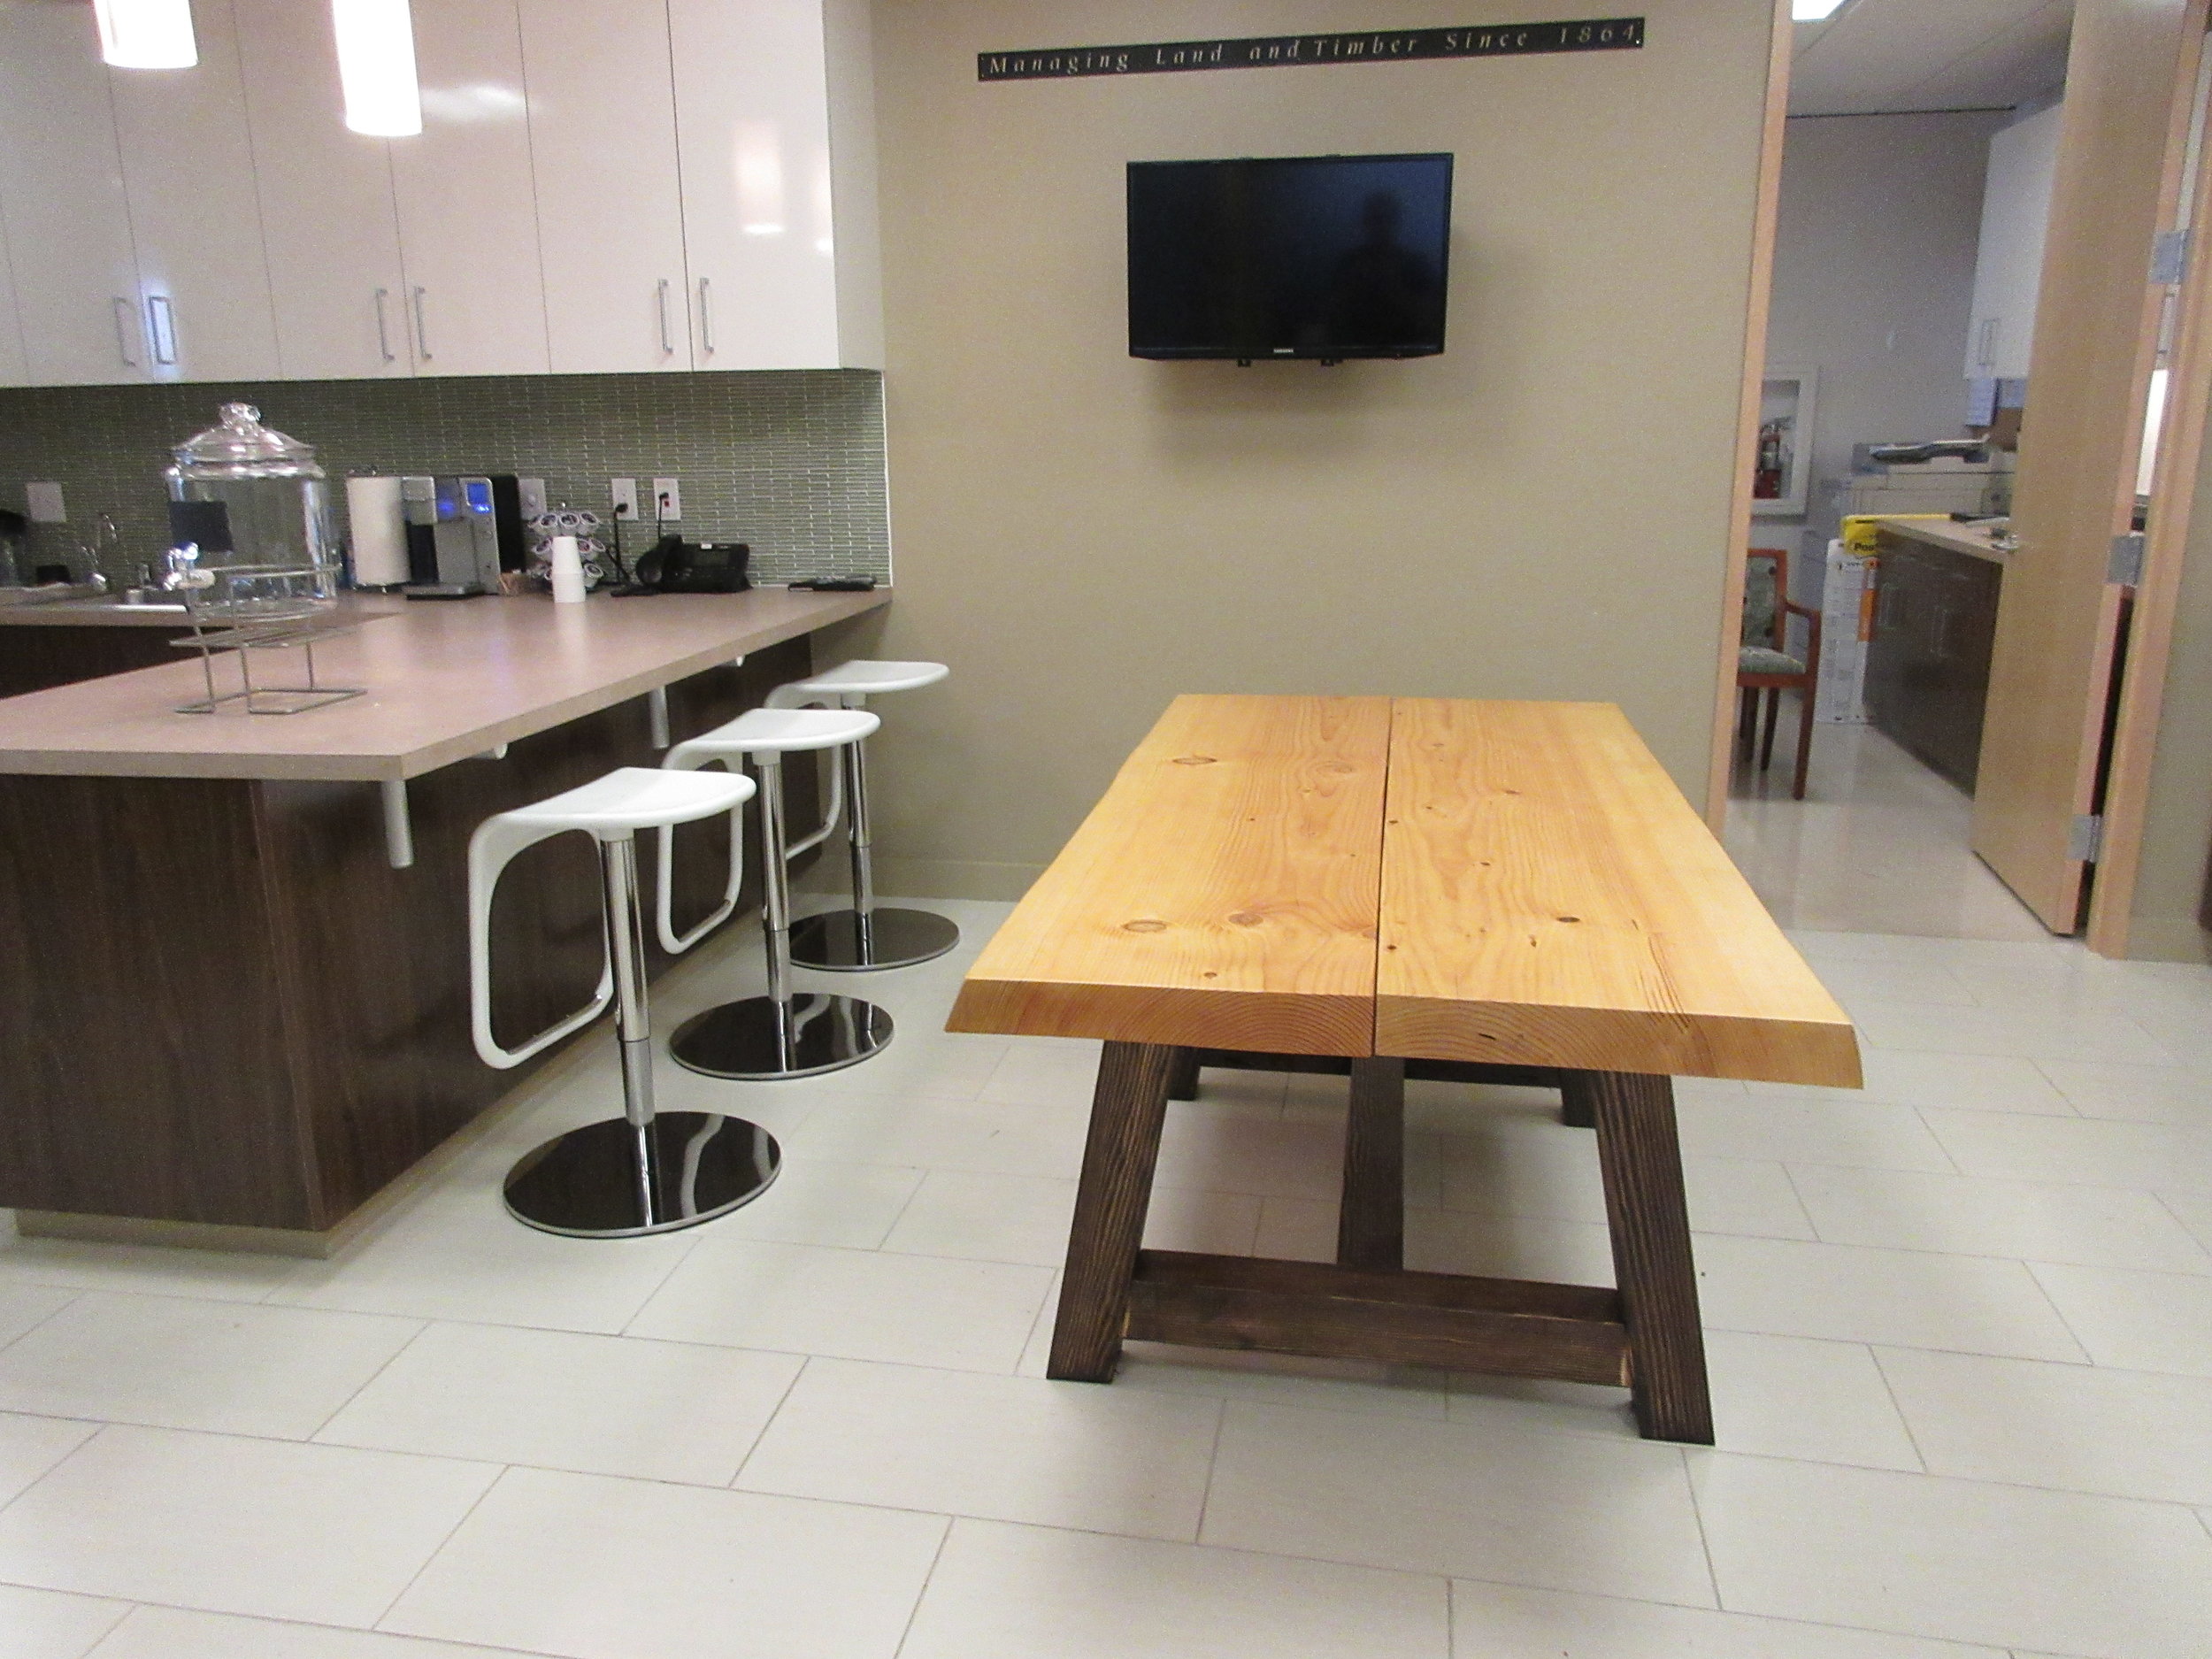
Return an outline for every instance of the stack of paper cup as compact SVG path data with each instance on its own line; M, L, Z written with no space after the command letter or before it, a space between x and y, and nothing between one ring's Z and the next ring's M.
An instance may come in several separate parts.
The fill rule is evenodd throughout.
M355 584L367 588L407 583L411 577L401 498L401 480L396 477L357 477L346 480L346 494Z
M582 603L587 596L578 537L561 534L552 538L550 544L550 565L553 598L557 603Z

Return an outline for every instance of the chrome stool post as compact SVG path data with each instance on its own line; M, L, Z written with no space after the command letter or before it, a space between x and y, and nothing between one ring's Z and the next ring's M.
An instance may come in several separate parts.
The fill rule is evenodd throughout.
M808 968L836 972L858 972L913 965L947 953L958 942L958 928L950 919L926 910L877 904L872 868L872 827L863 741L854 741L842 750L828 815L821 827L795 849L802 852L832 833L841 806L847 816L852 900L850 906L810 915L793 924L791 947L794 960ZM771 708L797 708L817 703L844 709L861 709L869 695L919 688L943 680L949 671L941 664L861 660L778 687L767 700Z
M642 926L636 871L635 832L656 826L667 837L674 825L736 810L754 792L750 780L626 767L575 790L485 820L472 838L469 858L472 1033L480 1058L500 1070L513 1068L615 1007L625 1114L568 1132L540 1145L517 1163L504 1182L505 1205L518 1220L543 1231L590 1239L640 1236L694 1225L752 1201L776 1179L780 1150L767 1131L741 1118L701 1112L656 1113ZM493 896L503 867L526 848L568 831L589 833L596 842L602 873L604 959L598 987L586 1005L511 1050L499 1043L491 1030L490 919Z
M757 709L672 749L663 766L685 769L749 756L758 771L763 865L763 930L768 994L712 1007L685 1022L670 1039L670 1053L679 1064L708 1076L741 1080L779 1080L820 1074L857 1064L880 1049L894 1035L890 1014L875 1004L841 995L798 992L792 983L791 922L782 756L854 745L879 724L874 716L860 711Z

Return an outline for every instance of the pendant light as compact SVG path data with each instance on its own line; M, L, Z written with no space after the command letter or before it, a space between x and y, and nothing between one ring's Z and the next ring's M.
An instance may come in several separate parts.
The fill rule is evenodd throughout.
M354 132L374 136L410 136L422 132L422 111L409 0L333 0L333 22L343 99L345 126Z
M197 65L198 57L189 0L95 0L94 8L104 61L112 66L138 69L189 68Z

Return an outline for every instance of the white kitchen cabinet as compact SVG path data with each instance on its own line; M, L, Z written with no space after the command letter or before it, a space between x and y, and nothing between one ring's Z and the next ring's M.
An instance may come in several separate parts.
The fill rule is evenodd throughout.
M145 380L150 357L142 322L138 277L107 69L101 61L90 7L57 4L0 4L0 219L4 219L29 380L35 384L88 384Z
M875 273L874 153L864 8L848 0L669 0L695 365L700 369L787 369L881 365L879 282Z
M688 370L693 362L669 34L664 0L520 0L520 23L551 371L557 373Z
M549 370L544 295L517 0L415 0L412 9L424 120L422 134L391 141L390 149L405 285L403 312L420 375L541 374Z
M2019 379L2027 378L2050 202L2056 166L2062 106L2055 106L1998 132L1991 137L1965 371L1969 379Z
M138 275L148 375L157 380L275 378L280 373L277 336L243 98L237 27L230 0L193 0L199 64L190 70L108 72Z
M253 147L253 174L261 210L281 372L287 379L405 378L413 373L408 326L403 314L405 288L387 140L354 134L345 127L328 7L295 0L234 0L240 27L245 107Z

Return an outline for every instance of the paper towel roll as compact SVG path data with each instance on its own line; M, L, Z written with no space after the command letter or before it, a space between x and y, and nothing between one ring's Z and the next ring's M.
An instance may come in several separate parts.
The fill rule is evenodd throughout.
M549 551L552 592L556 603L581 603L587 597L578 538L562 534L552 538Z
M345 481L355 583L360 587L383 587L408 582L411 575L401 499L401 480L396 477L355 477Z

